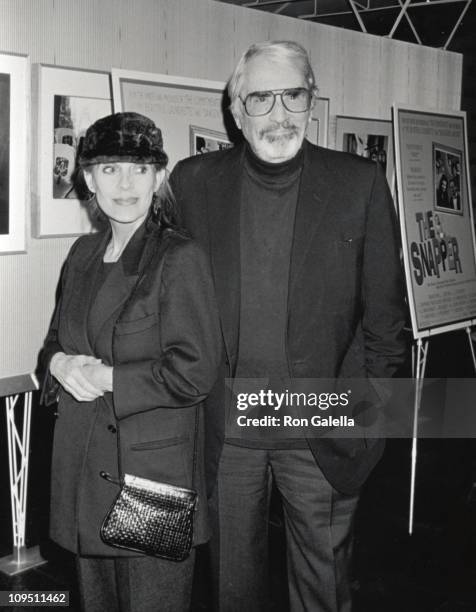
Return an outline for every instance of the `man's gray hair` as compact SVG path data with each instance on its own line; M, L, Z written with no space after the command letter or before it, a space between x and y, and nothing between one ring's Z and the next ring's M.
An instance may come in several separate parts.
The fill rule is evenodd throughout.
M258 56L265 56L272 59L280 61L284 60L294 64L301 70L307 84L314 95L317 95L317 89L315 83L315 77L312 69L307 51L299 44L293 41L264 41L253 44L244 52L235 68L233 73L228 82L228 93L230 100L230 106L232 110L237 111L237 102L240 95L246 68L249 61Z

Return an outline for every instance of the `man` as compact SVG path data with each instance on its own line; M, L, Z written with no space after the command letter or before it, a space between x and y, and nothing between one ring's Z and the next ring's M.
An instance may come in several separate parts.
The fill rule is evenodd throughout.
M223 377L267 378L276 386L288 378L390 377L403 360L404 346L400 337L403 324L402 286L392 201L380 166L360 158L315 147L304 139L316 90L313 72L304 48L293 42L265 42L252 45L240 60L228 85L233 116L246 141L230 150L191 158L176 165L171 184L182 208L186 225L210 255L219 305L224 344ZM350 610L350 598L346 572L350 553L351 525L359 488L383 452L380 441L358 439L276 438L251 432L248 440L225 433L225 413L235 409L225 394L222 380L207 400L209 472L219 469L212 499L217 508L219 527L211 542L217 563L218 605L220 612L266 610L268 503L272 478L281 494L285 518L290 609L317 612Z

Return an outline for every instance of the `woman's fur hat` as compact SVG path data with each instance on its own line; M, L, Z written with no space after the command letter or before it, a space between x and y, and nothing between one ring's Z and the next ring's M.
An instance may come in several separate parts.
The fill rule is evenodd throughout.
M132 112L124 112L109 115L98 120L89 127L83 140L78 157L78 163L83 168L95 164L113 162L125 162L155 164L164 168L169 160L163 149L163 142L161 130L157 127L151 119L140 114Z

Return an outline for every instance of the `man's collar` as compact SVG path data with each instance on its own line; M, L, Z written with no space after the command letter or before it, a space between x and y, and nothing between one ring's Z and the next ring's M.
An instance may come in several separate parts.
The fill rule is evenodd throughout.
M285 176L289 176L300 169L302 167L304 160L304 143L294 157L286 161L274 163L265 161L259 158L252 150L249 144L246 142L245 149L245 163L253 173L269 178Z

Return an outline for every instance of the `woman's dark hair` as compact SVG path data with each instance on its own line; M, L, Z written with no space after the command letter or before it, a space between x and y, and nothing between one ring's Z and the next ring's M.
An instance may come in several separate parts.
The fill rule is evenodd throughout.
M166 169L166 174L158 190L154 196L151 208L151 220L159 226L160 230L171 229L184 233L184 230L181 225L181 218L176 199L171 188L168 178L168 172Z

